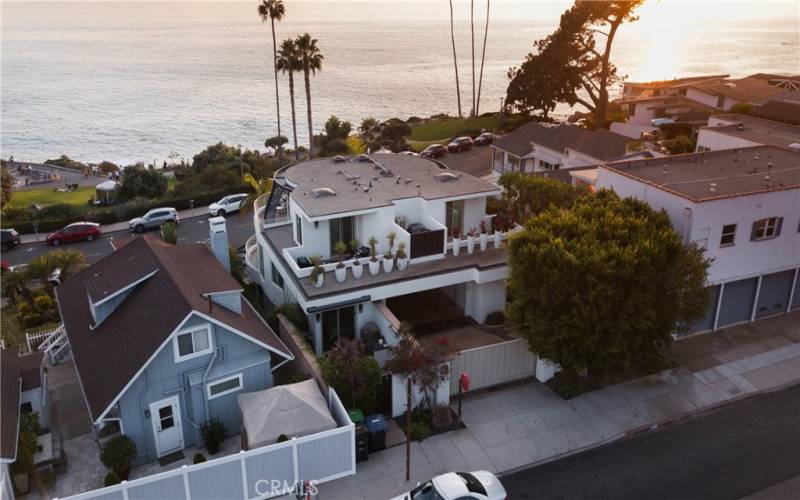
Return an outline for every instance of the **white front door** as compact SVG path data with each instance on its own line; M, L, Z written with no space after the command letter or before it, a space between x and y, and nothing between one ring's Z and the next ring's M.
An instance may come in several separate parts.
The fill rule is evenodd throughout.
M182 425L179 400L177 396L150 404L151 421L153 426L157 455L159 457L184 448Z

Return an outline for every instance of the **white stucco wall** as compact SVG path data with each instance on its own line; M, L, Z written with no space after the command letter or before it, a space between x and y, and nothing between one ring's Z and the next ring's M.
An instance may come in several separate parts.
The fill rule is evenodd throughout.
M718 150L757 146L759 143L747 140L736 136L715 131L709 127L704 127L699 130L697 141L697 150L699 151L703 148L710 150Z
M464 302L465 313L477 321L481 323L485 321L488 314L495 311L504 311L506 298L506 280L496 281L478 284L479 283L467 283L465 286L466 294Z

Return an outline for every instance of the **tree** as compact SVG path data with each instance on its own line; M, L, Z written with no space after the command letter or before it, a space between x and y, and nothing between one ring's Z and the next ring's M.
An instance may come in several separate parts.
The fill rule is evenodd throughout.
M0 168L0 207L3 208L11 199L13 195L13 177L4 164Z
M292 119L295 159L299 161L299 153L297 136L296 119L294 80L293 74L303 69L303 67L298 50L296 40L292 39L287 39L282 42L280 50L278 52L278 58L276 64L276 68L289 75L289 84Z
M578 188L554 179L517 172L508 172L501 176L499 183L503 190L502 198L497 202L498 212L512 221L522 223L530 217L541 213L551 207L562 209L570 208L578 197L587 192L584 188Z
M288 139L284 136L280 135L276 136L270 137L265 140L265 147L270 148L276 151L281 150L284 144L288 143Z
M278 79L277 54L277 48L275 30L275 21L281 21L285 14L285 8L282 0L262 0L258 7L258 14L263 23L269 20L271 24L273 47L273 65L275 84L276 107L277 123L277 135L281 137L280 105ZM281 156L281 143L276 151L279 157Z
M250 187L250 191L247 197L240 205L239 218L243 219L246 214L253 210L255 201L260 197L271 192L272 188L272 179L268 177L257 179L250 174L245 174L243 179L244 183Z
M685 135L677 135L674 139L663 141L663 144L672 155L689 153L695 150L695 142Z
M337 393L343 402L344 400L349 408L360 408L369 414L375 411L377 404L377 388L381 381L382 371L374 357L366 353L363 344L360 340L346 341L338 340L328 355L320 360L321 367L324 379Z
M147 169L139 167L127 169L122 179L122 183L118 192L118 197L122 200L130 200L134 198L141 197L149 199L155 199L163 197L166 193L168 187L166 178L161 171Z
M102 161L98 166L101 173L106 174L120 171L119 170L119 166L112 162L108 161Z
M509 246L509 316L519 333L527 339L531 352L560 365L565 374L575 376L585 370L591 375L627 368L656 369L662 367L664 351L675 331L684 331L703 316L710 300L705 281L709 261L703 257L703 251L694 244L685 247L664 211L656 212L645 203L631 198L621 199L610 190L579 197L570 209L550 208L530 219L523 230L512 237Z
M457 61L457 55L454 34L453 4L452 0L449 0L450 12L450 22L451 40L453 52L453 56L455 76L456 88L457 93L458 115L459 118L463 117L461 104L460 91L459 77Z
M402 151L407 137L411 135L412 131L410 126L404 122L390 122L385 124L381 130L380 139L381 145L386 146L394 152L398 152Z
M490 0L487 0L487 3L484 36L479 79L478 88L475 111L475 116L479 116L480 96L481 96L482 82L483 73L485 57L486 44L488 35L489 20L490 6Z
M534 44L536 54L530 53L520 68L511 72L512 79L505 101L516 104L526 97L528 102L542 102L548 104L554 100L572 105L577 103L582 105L594 115L594 126L601 127L605 122L609 100L608 87L618 82L617 70L611 61L611 51L617 31L623 23L636 21L637 17L632 13L644 0L620 1L604 1L576 0L573 6L562 14L559 25L555 32ZM530 94L539 90L540 84L544 84L545 98L530 98ZM599 49L595 34L605 37Z
M470 111L470 116L476 116L476 89L475 85L476 81L475 76L475 51L474 28L474 0L470 0L470 16L471 50L472 55L471 59L472 73L472 107Z
M352 124L348 121L342 121L333 114L325 123L325 132L316 137L316 143L320 151L323 156L330 156L338 154L346 154L350 151L346 141L352 129Z
M311 99L310 88L310 75L316 73L321 67L324 57L319 50L317 43L318 39L314 39L307 33L298 37L296 42L298 51L302 65L304 76L305 88L307 104L308 131L309 139L309 151L312 156L314 151Z

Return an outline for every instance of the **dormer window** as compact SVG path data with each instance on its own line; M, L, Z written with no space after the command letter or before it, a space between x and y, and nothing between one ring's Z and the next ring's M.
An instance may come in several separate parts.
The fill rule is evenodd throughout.
M210 353L213 349L211 335L211 329L209 325L203 325L180 331L174 340L174 350L175 362L181 362Z

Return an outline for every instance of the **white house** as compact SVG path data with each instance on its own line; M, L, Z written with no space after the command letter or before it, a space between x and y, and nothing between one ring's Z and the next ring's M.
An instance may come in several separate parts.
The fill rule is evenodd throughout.
M466 315L481 323L490 312L505 309L506 249L497 247L485 210L487 197L500 195L498 187L470 175L442 169L433 161L404 155L377 154L355 158L320 158L289 166L276 174L272 192L256 201L254 216L256 234L246 243L246 261L249 274L259 284L272 304L297 303L308 317L311 344L318 355L328 351L340 337L358 338L368 330L379 330L378 348L395 343L398 318L392 310L392 300L401 297L419 301L417 310L423 314L436 307L423 292L438 291ZM335 248L339 241L349 244L357 239L361 248L343 255L344 279L340 282L336 276L337 259ZM463 236L471 230L479 233L481 226L487 231L485 251L481 251L478 236L471 254ZM409 260L406 269L397 269L393 258L381 258L388 250L396 253L402 242ZM309 258L319 256L325 271L319 288L312 282ZM377 239L377 272L372 275L366 246L371 238ZM453 256L453 233L462 235L456 244L460 252ZM389 245L389 234L395 235L394 248Z
M550 126L533 122L529 122L496 141L492 146L492 170L497 173L512 172L535 173L593 165L626 155L631 138L602 129L591 131L576 126L564 124Z
M709 118L708 125L699 129L697 140L697 152L725 149L741 148L762 145L770 145L800 148L800 126L789 124L748 115L734 114L714 115Z
M596 187L613 189L621 196L630 196L648 202L653 208L667 211L675 229L686 243L693 242L705 249L705 255L712 260L707 280L714 299L704 319L692 327L692 332L707 331L800 308L800 286L798 275L800 264L800 152L774 146L756 146L654 159L601 165L597 171Z

